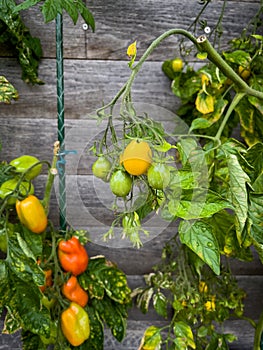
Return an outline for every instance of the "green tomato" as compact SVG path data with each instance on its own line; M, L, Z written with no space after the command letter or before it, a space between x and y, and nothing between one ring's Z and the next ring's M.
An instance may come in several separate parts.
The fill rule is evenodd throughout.
M23 173L30 168L33 167L26 173L25 177L27 180L31 180L38 176L40 173L42 169L42 164L38 164L36 163L39 163L39 161L36 157L28 155L24 155L22 156L12 160L9 164L14 167L15 167L17 173ZM36 164L36 166L32 167L33 165Z
M153 163L148 170L147 175L148 182L151 187L157 190L163 190L169 184L170 178L170 171L169 167L165 164L159 163Z
M18 183L18 179L14 178L13 178L6 181L1 185L0 190L0 199L4 199L13 192L16 188ZM26 196L34 193L34 185L27 181L23 181L20 183L19 190L19 194L22 196ZM12 205L16 204L16 198L10 196L7 201L7 204Z
M105 157L103 156L101 156L93 163L92 168L93 175L103 180L104 181L108 182L108 176L110 172L112 165L110 161Z
M116 170L112 175L110 181L110 186L112 193L119 197L126 197L129 193L131 191L132 183L132 179L128 173L122 170Z

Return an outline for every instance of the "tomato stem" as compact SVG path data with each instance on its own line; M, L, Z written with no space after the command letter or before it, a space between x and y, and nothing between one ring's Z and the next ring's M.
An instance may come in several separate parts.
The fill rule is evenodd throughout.
M42 203L44 207L46 214L48 215L49 210L49 206L51 194L51 192L55 176L57 175L57 170L56 166L60 145L59 141L57 141L54 143L53 154L53 158L51 166L48 173L48 176L45 189L44 196Z
M259 320L257 324L255 332L254 343L253 350L261 350L261 341L263 333L263 311L260 316Z

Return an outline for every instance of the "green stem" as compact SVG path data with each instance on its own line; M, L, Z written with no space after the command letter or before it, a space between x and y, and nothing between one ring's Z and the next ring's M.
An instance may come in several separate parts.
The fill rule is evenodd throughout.
M131 86L135 78L135 77L141 68L142 65L154 50L163 40L172 35L179 34L183 35L189 39L198 47L199 47L199 45L196 38L189 32L185 30L181 29L175 29L177 28L167 31L155 39L144 53L138 62L133 68L130 77L127 82L125 87L123 100L125 100L129 94L131 90Z
M236 87L239 92L243 92L249 95L251 95L261 99L263 99L263 92L258 91L249 87L243 79L235 72L219 54L213 47L204 34L197 39L197 42L201 51L206 52L208 55L208 59L213 63L220 69L222 73L234 82Z
M44 207L46 213L48 216L51 192L53 185L54 179L57 174L57 171L56 166L60 143L57 140L54 144L53 160L52 161L51 167L49 170L48 176L45 189L44 196L42 203Z
M259 320L257 324L255 332L254 343L253 350L261 350L261 339L263 332L263 312L262 312Z
M245 93L238 92L234 97L228 109L220 126L214 139L218 141L219 141L222 133L226 125L231 114L237 105L240 101L245 95Z

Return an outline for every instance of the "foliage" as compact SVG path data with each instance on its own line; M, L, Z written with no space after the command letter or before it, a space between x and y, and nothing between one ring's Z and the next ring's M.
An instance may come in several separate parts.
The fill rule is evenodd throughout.
M62 288L71 274L63 269L58 258L58 248L60 240L67 240L74 236L86 247L88 243L87 233L69 229L65 232L55 230L50 220L46 230L39 234L33 233L20 222L15 210L15 203L9 204L11 198L27 197L27 193L19 191L19 184L25 181L31 182L26 175L32 171L32 167L26 169L22 174L9 164L2 162L0 169L0 185L13 178L18 179L18 183L16 187L0 200L0 240L1 258L0 262L1 288L0 306L1 312L4 316L4 324L3 333L11 334L21 329L23 349L47 349L51 343L54 349L103 349L104 325L110 328L114 337L119 341L123 339L126 329L127 311L131 304L131 292L127 284L126 276L118 267L103 256L90 257L88 266L85 271L77 276L78 282L87 293L89 298L88 303L84 308L89 315L90 325L90 337L77 347L71 346L65 338L61 329L61 313L70 306L70 302L63 293ZM44 200L42 202L46 210L50 206L47 201L50 197L50 193L54 176L49 172ZM37 167L41 164L48 164L50 169L50 165L46 162L36 162L33 167ZM52 163L53 168L56 164L56 154Z
M163 249L162 262L154 268L153 272L145 276L145 287L134 289L133 294L142 312L146 313L152 304L158 314L165 318L171 317L169 325L162 328L151 326L146 332L153 327L159 336L155 337L153 346L153 336L149 339L143 337L142 342L142 349L159 349L162 343L169 349L207 349L209 345L211 349L228 349L227 343L236 340L233 335L224 333L223 322L232 317L243 317L243 300L246 293L238 287L237 282L228 268L223 267L220 276L216 275L204 265L202 261L193 254L190 249L180 243L175 236ZM198 265L198 269L193 267Z
M149 181L148 172L132 175L133 185L128 195L117 198L113 205L116 216L109 231L105 235L105 239L113 237L116 226L122 226L122 238L127 237L137 248L142 245L140 233L151 234L144 229L143 222L156 213L169 222L179 220L179 227L174 239L164 250L164 258L162 264L155 267L154 272L146 277L146 286L134 291L138 304L143 311L147 313L151 300L157 313L168 318L168 310L173 311L168 327L161 329L153 325L146 330L139 349L160 349L163 344L168 349L228 349L228 343L236 339L232 334L224 334L220 328L223 322L233 316L243 318L243 301L245 294L239 287L229 268L221 262L229 257L248 262L253 259L252 248L256 250L263 263L262 227L262 217L260 210L262 203L262 162L260 157L262 149L262 78L263 74L262 55L263 37L255 32L251 35L245 32L241 37L233 40L228 51L219 54L204 35L196 38L189 32L179 29L173 29L156 38L136 64L136 46L132 46L133 51L128 65L132 71L129 79L109 103L97 110L98 121L106 120L108 123L102 138L96 141L91 149L96 157L103 157L110 161L111 167L103 180L108 182L116 170L129 172L122 163L122 155L131 139L138 143L147 142L151 150L151 166L165 165L165 176L156 173L155 181ZM197 70L184 61L184 67L173 64L175 57L163 63L163 70L172 81L172 90L182 103L177 113L188 125L188 130L177 128L168 135L161 123L154 120L146 113L138 113L131 97L133 81L151 52L167 37L178 33L191 40L198 52L197 57L210 59ZM123 125L122 129L116 130L113 115L117 113ZM233 130L240 123L241 133L238 138L232 137ZM256 339L263 326L256 327L255 321L249 320L256 329ZM138 163L143 157L133 154L130 158ZM257 15L263 12L261 6Z
M43 3L40 7L45 23L49 22L55 19L58 14L62 14L65 10L69 15L75 25L79 15L80 14L88 25L95 31L95 24L93 16L82 0L72 1L74 0L62 1L52 1L48 0L44 1L37 1L33 0L25 1L17 5L15 0L0 0L0 29L1 35L0 40L0 44L6 44L12 48L17 58L22 69L22 78L25 82L35 84L43 84L42 80L38 78L38 68L40 59L42 55L42 48L39 38L33 37L31 36L30 31L25 25L22 18L19 13L20 11L25 10L39 3ZM2 82L0 82L0 86L2 86Z
M12 99L17 100L18 98L18 93L16 89L14 87L4 76L0 76L0 103L4 103L9 104L11 103Z

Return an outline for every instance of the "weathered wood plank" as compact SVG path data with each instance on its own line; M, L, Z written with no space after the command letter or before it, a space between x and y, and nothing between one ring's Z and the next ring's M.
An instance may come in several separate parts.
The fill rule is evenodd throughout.
M167 0L160 2L147 0L142 3L138 1L127 2L110 0L106 2L100 1L87 1L87 5L95 17L96 27L96 32L84 31L82 27L83 21L81 17L75 27L68 15L64 15L64 58L82 58L114 60L126 59L126 49L131 41L137 40L139 56L155 38L165 31L172 28L179 28L187 29L196 14L200 11L201 7L196 0ZM226 46L228 41L241 33L244 23L247 23L256 12L260 1L238 1L238 7L235 1L228 0L225 16L222 24L224 31L222 42L222 48ZM26 24L31 30L32 35L40 38L43 48L43 57L48 58L55 57L55 23L44 24L42 15L36 6L21 14ZM164 51L171 56L179 53L178 44L181 38L177 36L166 40L160 49L156 50L150 59L155 60L162 60ZM224 1L212 1L201 18L208 21L208 25L213 28L217 22ZM13 54L1 44L0 48L1 56L9 56ZM199 31L198 35L203 33Z
M126 62L122 61L117 62L65 60L64 64L65 78L65 118L86 118L87 114L93 112L104 103L109 103L119 90L126 82L130 75L130 71ZM0 105L0 117L11 118L22 118L55 119L57 114L56 109L56 65L55 60L43 60L40 67L40 77L47 84L40 86L31 86L24 83L20 80L21 72L14 59L0 59L0 66L5 68L4 73L6 77L18 90L20 94L19 100L9 105ZM139 75L136 79L133 86L133 97L134 101L148 103L163 107L169 110L175 110L178 102L176 98L171 91L169 79L165 77L161 69L162 62L146 62Z

